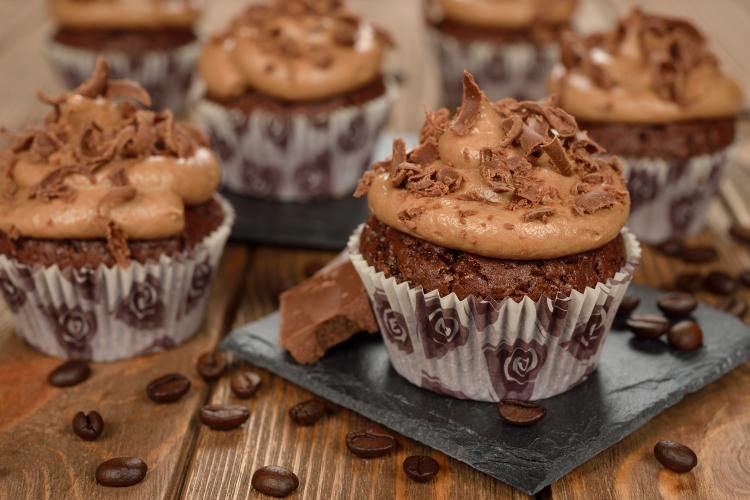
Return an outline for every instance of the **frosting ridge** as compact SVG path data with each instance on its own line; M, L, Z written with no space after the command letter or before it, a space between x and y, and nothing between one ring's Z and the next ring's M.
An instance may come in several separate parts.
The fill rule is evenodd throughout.
M191 28L198 20L202 11L202 1L198 0L51 0L51 9L52 15L61 26L72 28L91 29L119 29Z
M522 29L531 27L536 24L542 24L554 26L566 24L570 21L579 0L439 0L438 2L442 16L446 18L466 25L485 28Z

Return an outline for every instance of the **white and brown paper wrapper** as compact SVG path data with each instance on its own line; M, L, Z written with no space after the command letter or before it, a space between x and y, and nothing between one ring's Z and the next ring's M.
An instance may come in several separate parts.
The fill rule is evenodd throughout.
M463 71L467 70L473 74L478 84L491 100L513 97L519 100L537 100L548 96L546 84L547 78L558 58L558 48L555 44L539 45L528 43L510 43L502 44L480 41L463 41L434 29L431 37L437 53L442 82L443 104L453 110L461 103Z
M176 112L182 112L187 104L187 96L192 83L195 66L200 50L200 42L196 41L174 49L135 54L113 51L101 52L68 46L52 40L46 46L46 54L54 68L69 88L73 88L88 80L94 70L98 56L103 55L109 61L111 78L128 79L139 82L150 94L154 109L170 109Z
M133 261L128 268L99 266L95 268L30 267L0 255L0 292L16 318L16 333L32 347L51 356L98 361L111 361L164 350L180 344L195 334L203 322L210 291L234 218L234 211L227 201L217 196L225 215L222 225L191 251L174 258L162 256L158 262L143 264Z
M367 263L359 251L360 227L349 240L348 249L350 257L367 290L393 367L398 373L417 386L461 399L496 402L505 398L536 400L560 394L583 382L596 368L602 346L640 259L640 247L634 235L625 228L622 232L626 245L626 264L612 279L584 291L534 301L527 297L518 303L509 298L499 302L467 298L460 301L454 293L442 298L436 290L428 291L386 277Z
M236 109L230 109L206 99L199 101L194 110L196 119L211 136L213 146L222 159L223 183L235 192L256 197L292 202L316 199L337 198L351 195L362 173L370 166L372 153L377 139L388 118L396 90L394 85L388 85L385 94L359 105L346 107L315 115L288 112L280 113L259 109L249 114Z
M631 199L631 214L627 225L639 239L647 243L658 244L670 239L682 237L697 233L702 229L710 203L716 191L733 149L729 148L720 152L708 155L695 156L687 160L677 161L649 158L622 158Z

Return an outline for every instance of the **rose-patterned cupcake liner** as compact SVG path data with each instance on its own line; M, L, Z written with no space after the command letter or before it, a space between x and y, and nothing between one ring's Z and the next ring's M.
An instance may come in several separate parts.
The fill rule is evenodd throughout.
M505 398L537 400L563 393L585 380L596 368L602 346L614 319L618 307L628 288L641 255L640 246L634 235L626 229L621 230L626 248L626 264L610 279L582 292L574 291L569 295L558 294L555 298L542 297L536 302L527 297L518 302L508 298L500 302L476 299L472 296L461 300L453 293L442 298L437 290L428 291L388 278L367 263L359 250L360 225L348 243L349 256L369 295L392 366L398 373L417 386L439 393L462 399L497 402Z
M697 233L703 228L707 212L711 201L718 189L720 181L734 149L731 147L712 154L693 157L687 160L669 161L663 159L622 157L631 200L631 212L628 226L639 239L650 244L658 244L668 240Z
M385 93L360 105L344 107L316 115L289 112L279 113L258 109L249 114L237 109L230 109L206 99L199 101L194 110L196 119L211 136L213 146L222 159L224 184L234 192L256 197L291 202L344 197L352 194L362 173L370 166L372 153L377 139L388 118L396 93L396 85L389 84Z
M112 78L135 80L150 93L154 109L170 109L179 113L185 109L197 59L200 52L200 41L195 41L171 50L156 50L138 54L131 54L115 51L97 51L68 46L50 39L46 47L46 55L55 70L69 88L73 88L88 80L94 70L98 56L103 55L108 61Z
M224 212L224 220L218 228L190 251L175 257L161 256L158 262L140 263L134 261L126 268L100 266L96 268L71 268L28 266L0 254L0 292L16 318L16 333L32 347L44 353L57 357L98 361L111 361L164 350L180 344L195 334L203 322L211 287L234 220L234 212L228 201L216 196Z
M519 100L537 100L548 96L547 78L558 58L559 48L554 44L539 45L518 42L501 44L484 41L464 41L432 28L432 39L437 55L440 68L443 98L443 105L454 110L462 101L462 77L465 69L475 76L477 82L490 99L495 100L508 97L513 97Z

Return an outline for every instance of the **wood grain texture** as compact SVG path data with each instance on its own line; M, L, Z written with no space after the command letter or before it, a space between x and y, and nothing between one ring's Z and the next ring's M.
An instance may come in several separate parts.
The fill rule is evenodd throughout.
M168 352L115 363L92 365L92 378L77 386L65 389L54 388L46 382L47 374L60 363L59 359L38 354L22 343L13 333L10 316L6 308L0 322L0 499L84 499L97 498L104 493L117 498L151 499L171 497L179 485L185 465L191 452L196 424L193 415L208 395L208 386L195 374L194 361L200 353L212 348L226 328L225 318L230 315L247 260L247 251L242 247L230 247L224 256L209 305L209 318L196 336L179 348ZM127 489L105 489L95 483L94 472L99 463L115 456L138 456L149 465L148 475L142 483ZM156 405L146 397L145 388L150 380L176 370L191 378L193 388L181 401L170 405ZM72 433L71 422L75 412L95 410L101 413L105 421L105 431L96 442L85 442Z

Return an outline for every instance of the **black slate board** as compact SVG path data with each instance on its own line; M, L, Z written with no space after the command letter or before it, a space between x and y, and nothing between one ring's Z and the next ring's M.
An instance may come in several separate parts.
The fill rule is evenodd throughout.
M277 343L279 317L276 313L234 331L221 345L236 355L289 380L333 402L357 412L372 420L468 464L529 494L534 494L642 426L665 409L723 375L750 358L750 329L736 318L702 304L693 315L704 329L704 348L691 353L676 352L660 341L639 341L626 331L615 328L607 338L598 370L584 383L565 394L546 400L547 417L531 428L512 427L499 421L495 404L463 401L435 394L412 385L393 371L379 336L360 335L335 348L319 362L311 366L297 365ZM630 293L641 296L640 312L657 312L654 303L660 291L632 285Z
M287 203L260 199L236 194L224 188L221 194L228 199L235 209L237 215L231 236L231 240L251 243L303 247L330 250L340 250L345 247L348 240L354 229L366 219L369 213L365 199L356 199L350 196L340 199L314 201L303 203ZM372 158L376 161L390 156L394 135L386 133L378 139ZM409 145L413 145L418 141L414 134L399 134Z

